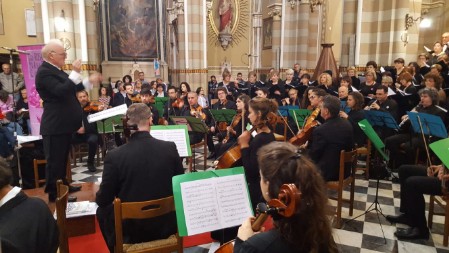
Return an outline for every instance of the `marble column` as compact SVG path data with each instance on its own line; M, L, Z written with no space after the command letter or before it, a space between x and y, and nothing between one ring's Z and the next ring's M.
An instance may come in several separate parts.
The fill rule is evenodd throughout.
M272 29L272 67L277 68L275 69L279 70L279 58L281 51L281 24L282 8L282 4L280 3L275 3L267 7L270 9L269 14L268 12L269 16L273 18Z

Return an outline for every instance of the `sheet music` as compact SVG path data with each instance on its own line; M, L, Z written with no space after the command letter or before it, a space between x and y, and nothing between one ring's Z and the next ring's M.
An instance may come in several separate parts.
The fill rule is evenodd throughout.
M88 115L88 117L87 118L89 123L92 123L100 120L105 119L118 115L125 115L127 111L127 106L126 104L122 104L122 105L105 110L101 111L97 113Z
M188 234L192 235L234 226L240 225L244 220L252 215L245 178L243 174L228 176L211 178L181 183L181 191L185 217Z
M186 133L184 129L169 129L163 130L157 129L152 130L150 131L152 136L157 139L161 140L174 142L177 148L180 157L188 157L188 147L186 137Z
M42 136L41 135L37 136L31 136L33 135L27 136L23 136L19 135L17 136L18 144L20 144L30 142L31 142L42 139Z
M353 86L351 86L353 92L358 92L360 91Z
M389 96L396 95L396 94L389 86L388 89L388 94L387 95Z

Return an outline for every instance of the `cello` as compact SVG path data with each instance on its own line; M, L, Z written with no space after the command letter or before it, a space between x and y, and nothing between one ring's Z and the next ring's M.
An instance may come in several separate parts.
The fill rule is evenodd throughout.
M264 222L265 222L269 215L277 214L287 218L293 216L298 208L300 204L301 198L301 193L294 184L283 184L280 189L277 199L271 199L267 204L263 203L259 203L257 206L257 211L259 214L252 224L252 228L254 232L260 231ZM234 250L234 239L224 244L214 252L216 253L232 253Z
M307 119L301 132L299 133L295 136L290 139L289 138L289 143L299 146L304 144L311 138L312 134L314 128L319 125L319 123L316 119L317 117L320 113L320 108L317 107Z
M230 168L237 164L241 159L241 150L240 146L237 141L233 146L232 146L222 155L214 162L215 169L221 169ZM271 125L275 123L277 119L277 115L273 112L269 112L267 116L267 124ZM248 132L252 133L255 129L256 131L257 126L253 126L251 130Z

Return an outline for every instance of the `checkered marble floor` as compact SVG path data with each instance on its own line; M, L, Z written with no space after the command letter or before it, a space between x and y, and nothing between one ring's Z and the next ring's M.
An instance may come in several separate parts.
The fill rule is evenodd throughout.
M370 207L374 200L376 191L376 180L365 180L363 176L358 174L356 179L354 212L352 218L348 214L348 205L343 205L342 216L345 222L341 229L334 229L334 239L338 243L341 252L352 252L356 253L369 252L421 252L438 253L449 252L449 247L443 247L444 216L434 216L434 221L430 239L428 240L400 241L395 238L394 233L397 228L404 228L404 225L392 225L379 214L379 216L373 211L359 217L353 221L347 222L350 219L362 214ZM390 181L381 180L379 186L379 199L380 207L384 215L394 215L398 213L400 201L399 199L400 191L399 185ZM84 163L77 163L77 167L72 168L72 176L74 183L93 182L97 182L102 175L103 165L101 164L94 173L88 171L84 158ZM209 252L210 244L185 249L185 253L198 253ZM195 153L196 170L203 171L203 157L198 149ZM336 206L336 201L330 200L331 206ZM345 190L344 197L349 197L349 192ZM208 160L208 167L212 166L212 160ZM436 211L443 211L437 209L440 208L435 204ZM426 204L429 200L429 196L426 196ZM382 228L385 235L385 241L382 234ZM184 167L188 168L184 161ZM379 219L382 226L379 225Z

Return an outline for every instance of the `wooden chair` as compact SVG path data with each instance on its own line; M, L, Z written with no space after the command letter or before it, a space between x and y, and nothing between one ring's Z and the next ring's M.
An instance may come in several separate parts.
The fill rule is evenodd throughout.
M40 184L40 183L44 183L47 181L44 179L39 179L39 165L45 164L47 163L45 159L43 160L33 159L33 164L34 176L35 188L39 188Z
M115 253L130 252L151 252L170 253L174 251L179 252L183 252L183 247L182 238L178 236L178 234L171 235L169 238L135 244L123 244L122 223L123 219L146 219L160 216L176 210L175 209L174 200L173 196L160 199L141 202L133 202L121 203L121 201L118 197L114 201L115 231L116 236Z
M86 143L81 143L79 144L74 144L72 145L71 154L71 159L75 167L76 165L76 160L78 157L80 164L82 161L82 159L83 157L88 155L88 144ZM96 166L100 166L100 154L99 145L97 145L96 154Z
M357 166L355 170L360 170L364 171L366 181L367 180L369 180L369 172L370 166L369 168L370 162L372 145L370 140L368 138L366 147L361 147L356 149L357 153L357 156L364 155L366 156L365 163L366 161L366 165L364 167L358 166Z
M446 248L448 246L449 230L449 205L447 204L449 199L449 193L447 193L442 196L438 196L430 195L429 205L428 216L428 226L431 230L433 223L433 216L436 215L441 215L445 217L444 222L443 244ZM435 212L435 203L436 203L445 211L443 212Z
M337 197L331 197L331 199L337 200L337 204L336 215L337 216L336 225L337 228L341 228L342 222L341 216L342 206L342 202L349 202L349 215L352 216L353 214L354 197L355 179L355 166L357 154L356 150L345 152L343 149L340 154L340 160L339 181L330 181L326 183L328 189L337 191ZM350 187L350 199L343 199L343 189L349 185ZM345 166L349 164L350 166L350 175L346 178L344 178Z
M207 168L207 158L208 154L207 149L207 135L206 133L202 141L196 144L194 144L190 145L192 152L192 156L187 158L188 160L188 168L189 172L192 172L193 164L194 159L193 158L195 155L194 149L203 147L203 152L204 166L204 170L208 169Z
M41 183L45 183L46 181L46 179L40 179L39 176L39 165L46 164L47 162L44 158L44 160L33 159L34 180L35 184L35 188L39 188L40 184ZM70 159L67 160L66 175L67 180L70 184L72 182L71 171Z
M57 180L57 192L56 207L57 223L59 231L59 253L68 253L69 251L68 238L67 227L66 212L68 199L69 187L63 184L61 180Z

